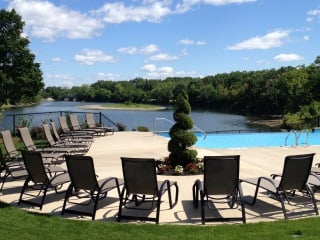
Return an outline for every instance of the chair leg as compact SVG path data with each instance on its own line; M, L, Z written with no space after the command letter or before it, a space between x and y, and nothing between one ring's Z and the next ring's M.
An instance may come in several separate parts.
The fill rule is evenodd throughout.
M168 183L168 190L169 200L170 208L172 209L177 203L178 202L179 188L176 182L175 182L172 184ZM175 200L176 201L172 202L172 194L171 187L174 186L175 188Z
M200 199L201 203L200 203L201 205L201 216L202 224L205 225L205 196L203 192L201 191L200 190L200 195L201 201Z
M307 184L306 183L306 188L312 202L314 207L314 209L316 213L316 215L319 215L318 209L314 195L314 193L310 186Z
M242 198L243 198L243 192L242 187L240 183L238 183L238 200L240 203L240 205L242 213L242 220L245 225L246 221L245 208L245 206L244 202Z
M192 190L193 196L193 204L194 208L198 208L199 202L199 189L197 184L195 183L193 186Z
M72 194L72 191L73 187L71 183L68 187L67 191L66 191L63 205L61 215L64 215L66 207L67 202L69 198Z
M28 182L29 184L30 179L28 176L27 179L25 181L21 191L18 203L20 205L22 201L22 198L24 194L25 189L28 187Z
M283 210L284 217L287 221L288 218L287 215L284 201L284 197L282 196L283 195L278 193L277 196L279 199L281 203L282 210Z
M121 221L122 213L122 209L124 205L125 192L126 192L125 188L124 186L119 197L119 207L117 221L119 222Z

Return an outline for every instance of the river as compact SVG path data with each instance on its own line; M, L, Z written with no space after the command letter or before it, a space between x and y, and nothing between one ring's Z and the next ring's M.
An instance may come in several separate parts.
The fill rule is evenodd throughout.
M79 107L86 105L96 105L100 103L66 102L68 101L54 101L52 102L42 102L36 106L11 109L5 111L5 115L0 125L0 129L12 129L13 125L12 114L20 114L44 112L53 112L45 115L28 115L17 117L15 119L15 125L20 125L25 120L29 122L29 126L39 126L43 122L49 120L56 121L58 115L52 113L61 111L70 112L78 112L79 120L80 122L84 121L84 115L79 112L101 112L115 123L120 123L126 127L126 130L130 130L137 129L138 126L142 126L147 127L150 131L157 130L168 130L173 125L168 121L173 121L173 110L146 111L136 110L85 110ZM206 111L193 110L190 115L194 122L195 127L207 132L235 130L253 130L254 128L248 125L247 117L239 115Z

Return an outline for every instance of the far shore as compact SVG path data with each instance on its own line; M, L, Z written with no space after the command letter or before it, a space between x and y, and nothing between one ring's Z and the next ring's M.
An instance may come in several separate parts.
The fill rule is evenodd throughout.
M82 105L84 106L80 106L79 108L87 110L126 110L143 111L157 111L169 109L166 107L156 107L152 108L136 107L119 107L111 106L93 105Z

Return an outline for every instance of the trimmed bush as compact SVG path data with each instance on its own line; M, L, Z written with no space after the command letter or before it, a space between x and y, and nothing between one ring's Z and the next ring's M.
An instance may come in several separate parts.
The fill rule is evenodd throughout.
M176 109L173 114L173 117L176 123L172 127L169 132L171 138L168 143L169 159L170 162L174 167L178 165L185 167L190 163L195 162L197 154L197 150L191 150L190 147L195 144L197 139L191 130L193 126L193 121L189 115L191 111L191 107L188 101L188 95L183 87L181 91L177 97L176 104Z

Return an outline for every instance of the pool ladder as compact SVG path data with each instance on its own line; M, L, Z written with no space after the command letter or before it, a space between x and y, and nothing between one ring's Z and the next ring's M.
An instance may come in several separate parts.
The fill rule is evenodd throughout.
M295 147L299 146L299 140L302 134L305 133L306 135L306 139L305 146L309 146L309 131L308 129L304 129L300 131L295 130L291 130L286 137L285 142L285 146L287 146L287 144L289 137L293 132L294 136L294 141L295 139L293 147Z

